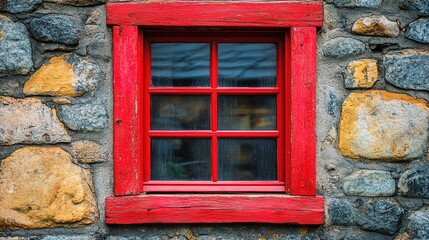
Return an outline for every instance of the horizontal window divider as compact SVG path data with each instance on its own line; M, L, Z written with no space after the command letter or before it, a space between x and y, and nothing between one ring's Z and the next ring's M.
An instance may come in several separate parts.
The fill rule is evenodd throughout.
M215 88L207 87L149 87L149 93L156 94L160 94L191 95L196 95L216 93L220 94L239 95L255 95L278 94L280 90L278 87L219 87Z
M257 130L253 131L249 130L237 131L221 131L213 132L209 130L152 130L148 133L150 137L176 138L209 138L213 136L223 137L238 138L246 138L250 137L257 138L263 138L265 137L270 138L279 137L280 133L276 130L268 131L259 131Z
M156 185L148 184L144 186L143 192L171 193L177 193L192 192L211 193L230 192L262 193L269 193L267 192L276 193L283 193L284 195L285 189L284 183L283 185L267 185L265 186L261 185L257 186L251 185L173 185Z
M258 181L224 181L218 180L217 182L209 181L164 181L152 180L154 181L145 182L145 185L177 185L175 186L182 185L198 185L202 186L211 185L229 185L229 186L233 185L238 186L248 185L255 186L276 186L283 185L286 183L279 181L266 181L262 180Z

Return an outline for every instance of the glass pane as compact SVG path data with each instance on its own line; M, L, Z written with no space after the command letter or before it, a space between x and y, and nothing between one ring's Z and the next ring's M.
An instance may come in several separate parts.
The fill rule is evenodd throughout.
M277 180L276 139L219 139L219 163L218 161L219 169L219 180L229 181L230 180Z
M209 86L210 82L210 43L151 43L151 72L152 76L151 81L151 86Z
M276 44L272 43L220 43L218 46L218 76L219 86L230 87L272 87L276 86Z
M206 130L210 129L210 96L201 96L171 95L151 95L151 129L156 130Z
M211 180L211 162L210 158L211 154L211 143L210 139L182 139L179 138L175 139L151 139L151 180Z
M225 96L218 96L218 122L220 130L276 130L276 96L245 95L243 96Z

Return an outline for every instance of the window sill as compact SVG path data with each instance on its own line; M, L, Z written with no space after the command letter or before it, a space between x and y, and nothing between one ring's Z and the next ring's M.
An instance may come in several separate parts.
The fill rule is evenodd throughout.
M188 194L172 195L153 194L149 195L129 196L114 196L106 198L106 224L132 224L155 223L235 223L243 222L250 223L284 223L318 225L323 224L324 220L324 198L320 196L313 197L309 196L294 196L270 194L259 195L241 194L228 195L220 194Z

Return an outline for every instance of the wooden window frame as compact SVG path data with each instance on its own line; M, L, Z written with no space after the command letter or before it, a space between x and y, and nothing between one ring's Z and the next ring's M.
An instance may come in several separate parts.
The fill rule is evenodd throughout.
M114 195L106 198L106 224L175 223L202 223L247 222L309 224L324 224L324 198L316 194L316 28L322 25L322 3L318 1L234 2L188 2L162 2L107 3L107 24L113 26L114 136ZM144 68L143 63L144 53L143 44L145 31L152 29L165 29L167 28L216 30L279 31L285 33L285 78L289 80L286 84L290 89L290 98L285 101L285 107L290 114L288 118L290 130L285 133L287 141L285 168L285 191L282 195L278 193L254 194L239 193L229 194L143 194L143 184L144 154L143 150L144 126L142 119L146 110L144 106Z

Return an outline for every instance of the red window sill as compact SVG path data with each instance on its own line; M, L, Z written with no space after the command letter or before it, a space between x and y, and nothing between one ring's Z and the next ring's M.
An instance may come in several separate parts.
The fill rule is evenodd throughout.
M324 200L322 196L310 197L312 196L292 196L276 194L262 195L249 195L236 194L232 195L214 194L202 194L170 195L155 194L151 195L127 196L114 196L106 198L106 224L132 224L155 223L235 223L243 222L250 223L284 223L318 225L324 223Z

